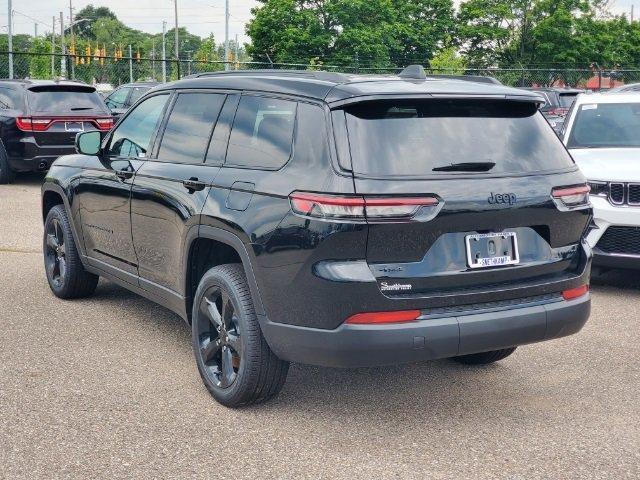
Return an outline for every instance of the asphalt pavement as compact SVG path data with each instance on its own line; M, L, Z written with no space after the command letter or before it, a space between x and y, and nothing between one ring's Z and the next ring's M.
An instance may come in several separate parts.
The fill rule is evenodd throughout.
M171 312L104 280L92 298L76 301L60 301L51 294L45 279L40 251L42 234L39 193L42 176L28 176L0 189L0 479L121 478L297 479L301 478L532 479L615 479L640 477L640 312L640 274L615 272L594 280L592 317L582 332L572 337L519 348L514 355L497 364L481 368L462 366L447 360L393 367L345 370L293 365L281 396L264 405L237 410L223 408L210 397L200 380L191 350L189 327Z

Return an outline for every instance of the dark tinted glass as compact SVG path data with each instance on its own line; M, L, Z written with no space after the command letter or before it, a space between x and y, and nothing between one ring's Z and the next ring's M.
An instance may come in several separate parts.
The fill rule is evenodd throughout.
M279 168L287 162L291 153L296 107L296 102L269 98L249 96L243 96L240 101L231 133L229 143L226 163L232 165L263 168Z
M206 159L206 163L221 165L224 163L229 135L236 110L239 101L240 95L228 95L220 114L210 141Z
M476 100L407 100L400 101L366 102L347 109L346 116L353 170L357 174L380 176L422 176L452 174L446 171L434 171L435 168L470 162L494 163L488 174L517 173L560 169L572 165L572 160L553 131L533 104L520 102Z
M29 91L28 97L29 107L32 112L43 112L60 114L63 113L79 113L83 111L92 110L105 111L104 103L98 93L80 90L76 91L67 88L63 90L57 90L53 89L49 90L38 89L37 91Z
M135 103L140 97L150 90L150 87L134 87L128 101L129 105L131 105Z
M599 104L580 104L573 124L568 142L568 148L596 148L619 147L640 147L640 103L619 103L609 104L605 103Z
M130 113L118 126L115 130L112 135L108 152L111 155L120 156L130 158L143 158L147 156L147 151L150 145L151 139L160 121L166 103L170 95L166 94L164 95L156 95L145 100L133 109Z
M304 103L299 103L298 108L298 116L295 140L294 157L305 165L310 166L317 164L317 168L328 167L330 162L329 157L327 133L326 123L323 109L318 106Z
M115 90L105 100L106 105L110 108L124 108L127 98L131 89L126 87Z
M560 94L559 97L560 106L564 108L569 108L573 104L576 99L578 94L576 93L573 93L569 94Z
M164 131L158 156L161 160L179 163L203 163L205 154L211 133L225 98L223 94L199 93L185 93L179 94L170 114Z
M8 88L0 87L0 109L19 109L23 108L23 95L21 91Z

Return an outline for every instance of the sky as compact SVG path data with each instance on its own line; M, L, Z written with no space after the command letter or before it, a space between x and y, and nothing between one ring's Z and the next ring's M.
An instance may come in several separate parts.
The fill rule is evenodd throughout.
M108 6L126 24L134 28L151 33L160 33L162 29L162 21L167 20L168 28L172 28L174 21L174 0L72 0L75 13L88 4L96 6ZM178 0L178 24L185 27L192 33L205 38L212 32L219 43L224 40L224 0ZM40 34L51 30L52 17L56 16L57 23L60 11L64 12L66 24L69 16L69 0L13 0L14 20L14 32L34 34L34 23L39 22L38 29ZM233 39L236 34L241 42L248 42L244 26L251 16L250 9L257 4L256 0L229 0L230 10L230 38ZM632 4L636 5L636 16L640 19L640 0L614 0L613 5L614 13L629 12ZM8 16L7 0L0 0L0 31L7 32ZM459 0L453 1L459 4Z

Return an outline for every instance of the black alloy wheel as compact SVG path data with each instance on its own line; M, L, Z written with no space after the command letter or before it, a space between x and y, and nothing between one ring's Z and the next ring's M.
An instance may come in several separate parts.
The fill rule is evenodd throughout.
M271 350L264 337L254 309L252 297L243 266L239 264L226 264L213 267L204 274L194 295L192 314L192 342L197 366L204 384L212 396L223 405L234 408L262 402L272 398L279 393L285 382L289 364L276 356Z
M46 238L45 265L47 274L55 288L63 288L67 265L66 256L66 251L64 234L59 218L54 218L49 223L45 232Z
M43 248L44 266L47 279L52 292L59 298L68 299L85 297L91 295L95 290L99 280L98 276L85 270L75 243L70 223L63 205L55 205L47 214L44 225Z
M209 288L200 301L200 314L197 320L198 344L205 372L209 377L213 384L220 388L228 388L235 382L242 362L242 352L241 331L238 318L233 302L227 293L220 286L214 286Z

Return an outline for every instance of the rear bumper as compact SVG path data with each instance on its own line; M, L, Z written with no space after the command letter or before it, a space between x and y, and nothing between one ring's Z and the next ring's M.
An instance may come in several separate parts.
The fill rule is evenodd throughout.
M32 137L23 137L20 141L13 145L9 153L9 165L11 169L17 172L23 172L47 170L56 159L61 156L76 153L74 145L38 145Z
M276 355L285 360L301 363L334 367L355 367L389 365L443 358L494 350L563 337L577 332L585 325L590 313L590 297L588 294L575 300L564 301L560 298L546 303L530 303L518 308L482 310L464 315L430 318L427 314L424 319L409 323L380 325L342 325L332 331L270 322L265 317L261 323L263 332L269 345Z

